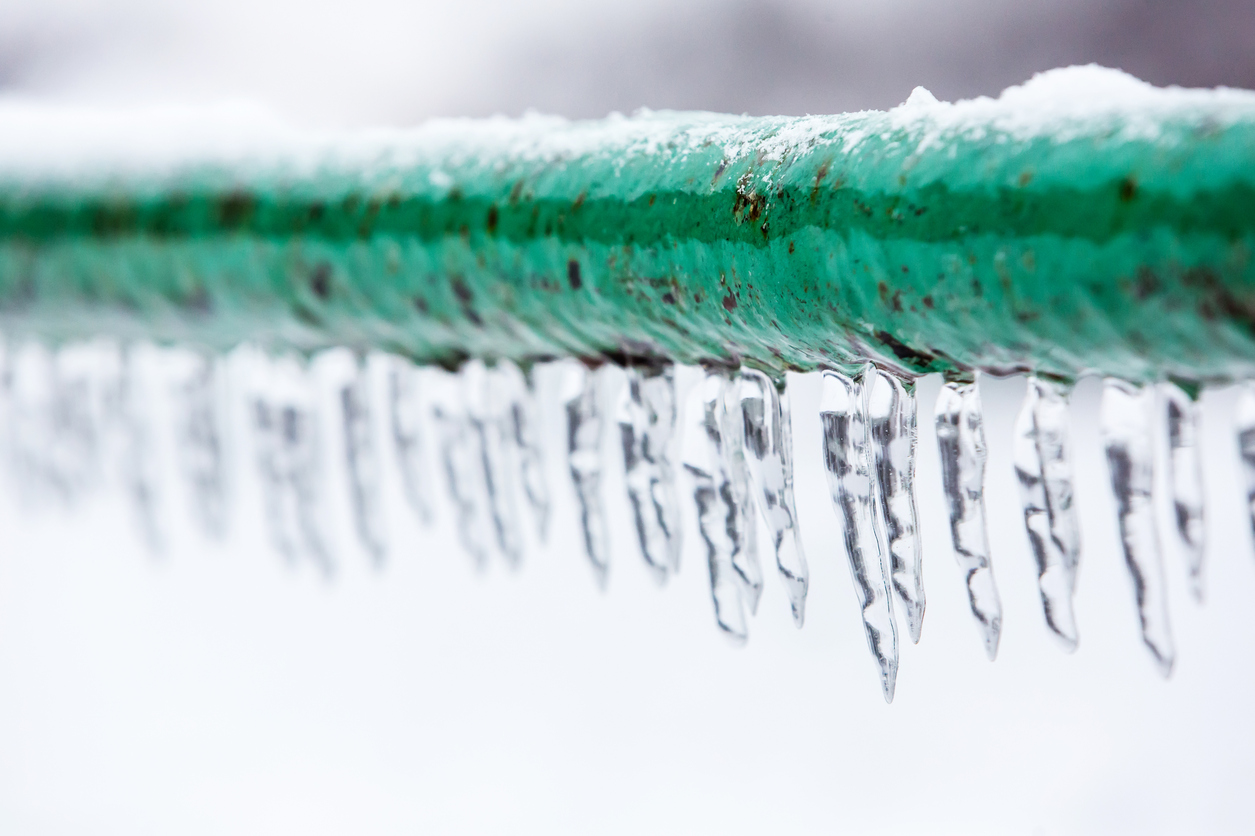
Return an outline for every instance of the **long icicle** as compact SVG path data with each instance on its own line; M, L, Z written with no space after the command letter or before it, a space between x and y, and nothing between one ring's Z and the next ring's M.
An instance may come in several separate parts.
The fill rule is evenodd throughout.
M890 579L879 528L875 521L876 509L864 386L868 376L851 377L829 370L823 372L820 408L824 465L832 501L843 523L845 548L860 608L868 646L879 669L883 694L886 702L893 702L899 662L896 624L894 618Z
M624 459L626 488L641 552L656 581L661 584L679 568L680 546L679 516L675 493L672 451L676 416L674 367L668 364L656 367L628 367L627 384L621 392L617 414Z
M492 548L491 540L492 524L489 515L479 437L467 415L464 386L459 376L440 369L429 369L422 378L429 395L432 415L438 430L442 463L448 494L454 507L456 526L463 549L472 559L477 569L482 571L487 568Z
M1248 518L1255 532L1255 381L1248 381L1242 385L1236 409L1235 426L1241 464L1246 491Z
M219 540L225 536L227 525L226 451L223 436L222 410L220 396L221 369L218 361L207 355L195 354L187 357L187 367L173 385L177 446L180 469L189 489L193 517L201 531L212 539Z
M383 516L381 464L378 455L369 392L369 371L365 357L358 357L352 378L340 388L340 398L351 505L358 538L377 566L382 565L387 557L387 527Z
M522 560L522 539L514 497L513 460L512 454L513 438L509 425L513 394L510 390L510 381L503 372L486 366L482 361L472 360L463 365L461 374L470 427L476 437L485 498L497 547L510 566L518 567Z
M1172 493L1175 527L1186 553L1191 592L1196 601L1202 603L1204 596L1205 520L1204 515L1205 499L1201 457L1199 447L1199 410L1197 400L1173 382L1165 382L1159 387L1165 406L1168 447L1167 466Z
M773 381L760 371L743 369L741 376L740 397L743 414L744 442L750 473L755 486L760 509L773 535L778 571L785 585L795 624L800 628L804 622L809 573L801 542L793 491L791 428L787 394L779 391Z
M405 358L392 358L389 374L389 414L393 444L402 480L403 491L407 502L424 525L430 525L433 519L428 473L423 445L422 408L420 401L420 370Z
M1114 378L1105 378L1100 415L1101 430L1116 504L1123 551L1134 589L1143 640L1164 677L1171 675L1175 654L1168 616L1167 595L1153 502L1153 474L1154 452L1151 416L1155 390L1153 386L1140 386Z
M758 554L758 523L744 444L744 420L739 391L738 375L733 372L724 388L723 406L719 413L723 455L734 500L739 512L739 543L732 555L732 564L742 588L742 598L751 614L756 614L763 590L764 577Z
M511 380L510 389L515 393L510 402L509 424L518 458L519 474L541 541L547 538L550 509L549 493L544 468L544 457L537 433L539 422L537 412L533 366L523 373L513 361L503 360L498 363L498 370Z
M884 531L892 588L896 599L903 609L912 642L919 643L926 604L923 585L921 552L914 492L914 477L916 441L916 403L914 382L905 380L868 364L863 371L863 392L868 408L867 418L876 486L875 494Z
M730 437L727 432L728 391L732 386L726 371L710 368L694 392L690 407L686 412L686 427L683 437L683 466L692 478L699 530L705 545L711 592L717 627L735 645L744 645L748 636L745 608L747 591L742 576L736 567L737 557L745 548L746 520L754 522L745 512L744 500L735 487L728 445L741 436Z
M938 396L935 411L935 426L940 455L944 491L948 504L952 541L956 559L964 574L970 609L980 628L987 656L992 661L997 656L1002 622L1002 608L993 573L987 530L984 492L987 450L978 382L970 380L946 380Z
M604 423L599 387L602 377L602 370L592 371L579 362L565 365L561 386L561 399L567 419L567 442L568 462L579 506L585 550L599 586L604 589L607 583L609 567L609 544L601 495L601 445Z
M1047 624L1067 652L1075 651L1078 641L1073 602L1080 548L1079 529L1073 504L1072 473L1069 459L1068 406L1071 386L1034 376L1028 378L1025 400L1015 424L1014 437L1014 464L1019 483L1026 530L1037 566L1039 591Z

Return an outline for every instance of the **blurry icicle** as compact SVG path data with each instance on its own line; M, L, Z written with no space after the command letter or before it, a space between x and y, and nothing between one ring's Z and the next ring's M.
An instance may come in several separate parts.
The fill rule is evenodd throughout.
M744 447L763 516L773 534L778 571L785 584L795 624L800 628L804 621L809 574L798 528L793 486L791 427L787 393L778 391L774 382L763 373L755 370L744 370L741 375L740 394L744 431Z
M267 362L266 379L253 398L252 409L257 458L271 538L277 550L293 561L304 555L312 560L329 576L335 569L325 525L319 422L316 401L316 388L305 366L293 358L284 358Z
M868 366L862 374L874 473L876 478L876 495L883 524L892 588L896 598L903 608L912 642L919 643L926 604L922 576L921 553L914 490L916 435L916 403L914 382Z
M1194 598L1201 603L1204 596L1203 566L1205 553L1204 491L1199 443L1199 409L1196 400L1172 382L1164 382L1160 388L1165 404L1169 450L1167 460L1176 528L1186 551L1191 589Z
M165 536L160 523L161 505L159 487L158 464L153 448L154 432L151 419L153 404L152 393L147 390L140 362L132 350L126 349L121 351L120 373L117 386L116 418L120 435L119 468L122 481L145 545L154 553L165 552Z
M890 589L890 577L884 556L885 549L877 519L875 483L873 479L865 386L870 382L867 372L854 378L827 369L822 374L822 388L820 408L824 465L832 501L843 523L846 552L860 607L868 646L879 668L885 702L893 701L899 662L897 632Z
M369 371L365 358L358 358L353 377L340 388L340 403L343 421L345 451L351 503L358 539L377 565L382 564L387 554L387 537L382 502L382 477L369 394Z
M517 381L500 366L489 368L482 361L472 360L465 364L461 371L467 413L473 432L477 435L485 496L497 547L510 565L517 567L522 561L522 542L514 499L513 458L510 454L514 439L510 427Z
M560 396L567 420L567 441L568 461L580 510L582 528L586 552L600 586L605 589L609 567L609 545L600 490L601 478L601 444L604 421L599 386L603 372L590 370L582 364L573 362L565 365L562 372Z
M1073 609L1073 600L1080 549L1078 524L1073 506L1072 473L1068 455L1068 402L1072 386L1034 376L1028 377L1026 397L1016 422L1014 433L1014 464L1019 483L1026 529L1037 566L1040 593L1047 624L1068 652L1075 650L1078 638Z
M537 414L533 369L524 374L512 362L504 361L507 373L522 377L522 385L510 407L510 427L519 460L519 471L525 494L536 522L538 534L542 541L547 537L549 514L549 496L544 469L544 461L537 433L539 421Z
M1240 456L1247 494L1248 515L1253 529L1255 529L1255 381L1249 381L1243 384L1236 409L1236 426Z
M423 377L430 393L431 411L437 427L443 469L449 494L455 509L456 525L462 546L480 570L486 569L490 553L493 524L489 516L487 490L484 481L483 451L480 436L468 417L465 401L465 384L459 376L443 370L433 369Z
M755 614L762 594L764 579L757 549L757 534L758 528L748 466L744 446L745 429L738 383L734 377L724 386L724 405L720 411L720 430L723 441L722 448L733 497L739 513L739 545L732 553L732 565L742 586L744 601L751 614Z
M1162 676L1170 676L1174 661L1174 650L1168 616L1166 588L1152 498L1154 449L1151 414L1155 390L1153 386L1140 386L1114 378L1104 378L1100 417L1101 429L1116 504L1123 550L1134 588L1143 640L1155 659Z
M675 492L672 451L676 417L674 366L667 365L655 367L630 367L626 369L627 384L622 391L617 412L624 458L626 487L641 551L656 580L662 583L679 568L680 546L679 518Z
M943 386L936 402L935 426L940 455L944 491L949 508L950 526L956 559L964 573L971 611L981 630L987 656L991 661L997 656L1002 620L1001 603L993 575L987 531L984 492L987 453L980 396L977 381L948 380Z
M746 496L735 488L729 445L741 437L728 433L729 390L733 387L726 371L709 369L695 391L686 414L683 436L683 465L692 478L700 532L705 546L716 625L733 644L742 645L748 639L745 609L747 594L756 601L757 593L749 589L735 563L746 547L747 522L752 526L755 522L745 511ZM758 589L761 590L761 572Z
M190 489L193 517L203 533L215 540L225 536L227 521L226 457L224 451L220 389L221 373L218 363L211 357L199 354L189 357L190 366L174 385L177 450L183 476Z
M392 438L402 479L403 492L408 503L425 525L429 525L433 519L429 482L429 478L423 446L422 411L420 400L420 370L405 359L394 357L389 374L389 409Z

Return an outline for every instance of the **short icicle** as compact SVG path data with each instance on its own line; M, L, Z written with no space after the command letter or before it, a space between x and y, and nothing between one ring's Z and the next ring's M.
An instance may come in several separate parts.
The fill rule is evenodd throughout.
M393 445L402 480L402 487L407 503L425 525L430 525L433 518L428 469L423 446L423 411L421 403L420 370L407 360L394 356L389 373L389 414Z
M604 416L599 389L605 366L595 371L578 362L571 362L563 367L560 394L567 421L567 442L568 462L579 507L585 550L599 586L604 589L608 580L609 562L609 545L601 493L601 446L604 424Z
M524 372L511 361L501 361L496 368L508 377L513 395L510 401L510 429L517 454L520 479L537 528L537 533L542 541L546 540L550 513L549 496L544 467L544 459L538 435L538 420L533 367Z
M117 383L115 420L119 437L118 467L125 492L129 498L135 520L145 545L154 554L165 553L166 535L162 523L162 497L159 485L158 464L153 447L155 433L152 424L153 397L148 385L144 365L134 348L122 348L120 356L120 372Z
M1039 590L1047 624L1067 652L1074 652L1078 641L1073 602L1080 548L1078 524L1073 506L1072 473L1069 459L1068 410L1071 386L1032 375L1028 377L1026 397L1015 425L1013 452L1014 464L1019 483L1026 530L1037 566Z
M893 592L904 613L912 642L919 643L926 604L923 584L921 551L914 491L916 436L916 403L914 382L868 365L864 371L862 384L868 409L868 427L876 485L875 494L883 524Z
M1125 559L1132 580L1144 643L1153 655L1161 675L1168 677L1172 671L1175 654L1168 616L1167 595L1153 502L1153 474L1154 452L1151 412L1155 391L1153 386L1141 386L1114 378L1105 378L1100 414L1101 431L1117 506L1119 527Z
M461 372L467 413L472 430L477 437L484 490L497 548L512 567L518 567L522 560L523 545L515 502L513 440L509 425L514 395L512 387L513 380L495 366L487 367L481 360L471 360L464 365Z
M425 371L422 382L427 391L432 415L436 426L446 487L454 509L456 527L463 550L472 558L477 569L486 570L493 548L491 539L493 530L484 478L483 455L479 435L468 416L465 400L465 387L460 376L441 369L432 368Z
M732 554L732 564L742 588L742 598L751 615L756 613L763 590L764 578L757 547L758 521L744 445L744 422L737 377L734 373L724 387L724 405L719 412L723 454L733 498L739 512L738 543Z
M222 419L221 372L219 362L206 354L188 355L186 367L172 386L176 426L177 452L182 476L189 489L193 518L201 532L215 540L224 538L227 526L227 506L226 457Z
M1196 398L1172 381L1160 385L1166 416L1168 451L1167 459L1169 482L1171 486L1175 526L1187 558L1191 592L1196 601L1202 603L1204 595L1205 520L1204 515L1205 502L1202 463L1199 447L1199 410Z
M321 465L321 444L315 387L305 367L296 359L285 357L273 361L261 360L265 367L261 384L254 393L251 404L256 452L271 539L277 550L292 562L303 556L311 560L328 576L336 571L325 526L323 475Z
M679 516L675 493L672 451L676 417L674 367L668 364L651 367L632 366L626 369L627 381L621 392L617 413L624 459L626 488L641 552L656 581L660 584L679 569L680 547Z
M340 389L340 403L344 432L344 439L350 498L356 531L361 544L377 565L382 565L387 556L387 533L382 504L382 472L377 449L369 391L369 370L365 358L357 358L353 375Z
M868 646L879 669L883 694L887 703L894 699L899 656L889 572L884 555L885 550L876 520L875 494L867 418L867 401L864 386L870 375L852 377L826 369L822 374L822 390L820 406L824 466L833 503L843 525L845 548L860 608Z
M1247 381L1242 386L1236 409L1235 426L1241 464L1246 490L1248 518L1255 532L1255 381Z
M978 382L973 379L947 379L939 393L935 410L935 426L940 455L944 491L948 505L953 548L960 567L964 573L970 608L980 628L987 656L992 661L997 656L1002 622L1002 608L993 573L987 530L984 492L987 452Z
M786 587L795 625L800 628L804 621L809 574L798 528L793 489L791 430L787 393L779 391L775 383L761 371L742 370L739 394L743 416L744 447L760 509L773 535L778 571Z
M748 637L745 600L747 592L743 577L736 567L736 560L746 546L746 521L754 522L745 512L743 497L735 487L728 447L732 440L727 433L728 393L732 386L727 372L721 369L710 369L696 388L686 412L686 426L683 435L683 466L692 479L699 530L705 545L711 592L717 627L733 644L743 645Z

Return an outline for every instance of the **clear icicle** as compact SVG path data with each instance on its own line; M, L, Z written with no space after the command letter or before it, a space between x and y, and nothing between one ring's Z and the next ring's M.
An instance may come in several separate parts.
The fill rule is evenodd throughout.
M755 614L763 591L764 577L757 550L757 522L748 466L744 446L744 423L738 383L733 377L723 387L723 406L718 413L721 421L719 429L723 440L722 449L733 496L739 515L739 542L732 554L732 564L742 588L742 597L750 613Z
M868 406L868 426L876 485L876 496L879 503L890 567L891 584L895 597L903 609L912 641L919 643L926 604L922 574L921 550L913 483L914 479L916 440L916 403L914 383L868 365L863 372L863 387Z
M215 540L225 536L227 524L227 500L226 459L223 436L220 385L221 374L217 361L203 354L190 357L190 366L174 385L177 448L183 476L189 488L194 519L203 533Z
M1014 463L1019 483L1027 533L1037 566L1040 593L1047 624L1068 652L1075 650L1078 638L1073 609L1073 600L1080 549L1078 524L1073 506L1072 475L1068 454L1068 401L1072 387L1030 375L1027 381L1027 394L1014 429Z
M580 510L585 549L600 586L605 588L609 567L609 545L600 490L601 480L601 445L604 421L599 388L601 371L593 372L581 363L565 364L562 373L560 396L567 420L568 461Z
M481 361L473 360L463 366L461 374L471 427L478 437L485 495L497 548L510 565L516 567L522 562L522 541L514 499L513 460L510 454L513 443L513 434L509 428L515 396L513 381L503 369L486 367Z
M885 702L892 702L895 692L899 655L888 568L883 555L884 549L877 514L867 420L866 373L854 379L834 371L823 371L820 410L824 464L831 497L843 524L846 552L861 612L868 646L879 668Z
M509 361L504 361L503 365L510 376L521 380L521 386L516 386L517 395L510 404L510 427L519 460L519 472L526 497L536 523L539 536L542 541L547 537L549 514L549 496L544 469L544 460L537 432L538 422L534 382L531 369L525 374Z
M430 393L432 415L436 423L444 473L449 495L454 506L457 531L463 548L481 571L486 569L492 548L491 539L493 527L488 508L487 490L484 481L483 455L480 437L467 414L464 386L458 376L442 370L431 370L424 380Z
M997 656L1002 620L1002 608L993 573L987 531L984 491L987 454L979 389L977 382L951 380L944 384L936 402L935 425L940 455L944 491L949 508L951 535L956 558L964 574L971 611L980 628L988 658L992 660Z
M1191 589L1194 598L1201 603L1204 597L1203 569L1205 550L1204 492L1199 441L1199 411L1197 401L1174 383L1164 382L1160 388L1165 406L1169 450L1167 460L1176 528L1186 552Z
M363 358L359 358L353 378L340 388L340 402L344 431L345 450L351 502L356 530L360 542L378 566L387 556L387 533L382 504L382 477L369 394L369 379L368 368Z
M1243 384L1236 408L1236 427L1239 452L1247 494L1248 515L1253 529L1255 529L1255 381L1249 381Z
M151 393L147 391L139 364L132 351L122 351L115 406L120 445L118 462L121 478L143 541L152 553L162 553L165 549L165 537L161 523L161 500L159 488L158 465L152 446L154 435L150 413L153 404Z
M394 357L389 374L389 408L392 437L402 480L403 491L407 502L425 525L430 525L433 518L428 473L423 446L422 408L420 400L420 370L408 361Z
M1166 677L1172 673L1174 650L1167 610L1167 593L1160 551L1152 496L1154 451L1151 412L1154 402L1154 386L1141 387L1113 377L1104 380L1100 424L1116 503L1123 550L1134 588L1143 640L1155 659L1161 674Z
M740 438L727 435L730 380L722 370L709 370L694 392L690 407L686 412L686 426L683 436L683 464L692 479L700 533L705 546L717 628L734 644L743 645L748 637L745 609L747 595L757 595L748 591L744 578L735 563L746 544L746 521L754 522L745 512L744 495L736 490L728 444Z
M656 580L662 583L679 568L680 546L679 516L675 493L672 451L676 417L674 366L668 365L654 368L627 368L627 384L622 391L617 412L624 458L626 487L641 551Z
M304 555L313 561L329 576L335 570L326 532L320 452L320 433L314 386L305 369L293 359L286 358L270 363L267 379L252 398L252 412L257 458L271 539L277 550L293 561Z
M744 431L744 447L763 516L773 534L778 571L785 584L795 624L800 628L804 621L809 574L801 542L793 491L791 428L787 394L778 391L773 381L760 371L746 370L741 375L740 394Z

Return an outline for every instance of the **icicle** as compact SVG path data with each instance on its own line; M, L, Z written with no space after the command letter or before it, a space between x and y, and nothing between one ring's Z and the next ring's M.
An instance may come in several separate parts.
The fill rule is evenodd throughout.
M375 439L375 434L369 395L369 376L365 358L358 358L353 378L340 388L340 396L350 497L358 539L377 565L383 564L387 554L387 535L381 499L382 493L382 477Z
M1120 531L1125 558L1133 583L1144 642L1154 657L1162 675L1166 677L1173 671L1174 651L1167 610L1167 596L1152 498L1154 449L1150 409L1154 402L1154 387L1142 387L1114 378L1105 378L1101 408L1101 429L1117 506Z
M936 403L935 417L944 489L948 504L953 545L956 558L965 576L970 608L980 627L988 659L993 660L997 656L1002 620L1001 603L994 579L987 532L984 493L987 453L979 388L975 381L948 380L943 386Z
M894 621L889 572L884 559L882 537L876 521L875 488L873 483L865 385L870 382L867 372L855 379L831 370L823 372L820 412L825 470L833 503L843 523L846 552L860 607L868 646L879 668L885 702L893 701L899 662L896 625Z
M335 571L325 529L319 426L314 386L306 370L293 359L286 358L270 363L268 378L254 395L252 405L256 452L272 542L280 552L293 561L304 554L329 575Z
M795 624L799 627L803 625L809 574L797 524L797 515L794 501L791 434L787 394L778 391L774 383L762 371L746 370L741 374L740 395L743 418L745 448L751 476L755 486L762 512L773 535L778 570L786 586Z
M1173 382L1164 382L1160 388L1166 407L1169 453L1167 460L1173 503L1176 528L1186 551L1191 589L1194 598L1201 603L1204 597L1203 566L1205 550L1204 493L1201 458L1198 445L1199 410L1196 400Z
M739 544L732 554L732 564L742 588L742 599L751 614L755 614L762 594L764 579L757 549L757 522L744 446L744 421L739 392L739 381L735 375L724 386L723 406L720 410L720 432L723 440L722 449L733 498L739 514Z
M136 357L130 349L121 352L121 366L116 391L115 416L120 436L118 465L124 488L132 507L143 541L150 551L159 554L165 551L165 536L160 523L161 501L158 486L157 464L152 448L154 435L150 417L153 401L142 380Z
M393 442L402 479L403 490L408 503L425 525L430 525L433 518L425 456L423 448L422 409L420 401L420 370L403 358L393 358L389 376L390 419Z
M484 483L483 453L480 437L468 417L465 402L465 387L459 377L448 372L433 369L425 378L430 395L432 414L438 429L443 468L449 494L455 509L456 525L462 546L481 571L487 568L490 552L493 527L488 508L487 488Z
M748 636L745 611L746 597L757 593L749 592L743 576L736 566L736 561L746 545L746 521L752 522L735 487L728 445L734 440L724 431L730 424L727 417L731 384L726 373L720 370L708 370L694 393L690 406L686 411L686 427L683 433L683 465L692 478L699 530L705 545L717 628L734 644L743 645Z
M223 442L219 386L220 373L216 360L204 355L194 355L189 358L190 366L174 385L177 450L183 475L189 487L193 517L203 533L215 540L225 536L227 521L226 459Z
M1236 426L1240 458L1247 491L1248 516L1255 530L1255 381L1249 381L1243 384L1236 409Z
M916 404L914 383L868 366L863 373L864 396L868 405L868 425L876 484L876 495L883 523L893 591L905 614L909 633L913 642L919 643L926 604L922 577L921 554L913 483L915 464L916 432Z
M512 381L495 368L489 369L481 361L473 360L464 365L461 372L467 413L478 441L486 500L498 549L512 567L517 567L522 561L522 542L514 499L512 460L508 458L514 438L509 426L513 404Z
M1069 653L1076 648L1078 637L1073 610L1073 599L1079 555L1079 530L1072 502L1072 475L1068 455L1068 403L1071 387L1034 376L1029 376L1025 401L1017 419L1014 434L1014 463L1020 486L1026 528L1037 565L1040 593L1047 623Z
M539 536L542 541L546 539L549 519L549 495L544 470L544 461L536 429L539 423L536 413L535 387L532 375L534 368L524 374L512 362L504 361L499 365L509 377L520 379L522 384L513 388L517 393L510 405L510 426L513 436L513 443L519 458L519 470L526 497L536 523Z
M563 368L560 395L567 419L568 461L579 505L586 552L600 586L605 589L609 566L609 546L600 491L601 469L601 444L604 420L598 389L602 371L593 372L580 363L569 363Z
M627 369L627 384L622 391L617 412L624 457L626 486L641 550L647 564L660 584L679 568L680 546L679 517L675 494L672 452L676 416L674 366L667 365L651 368L631 367Z

